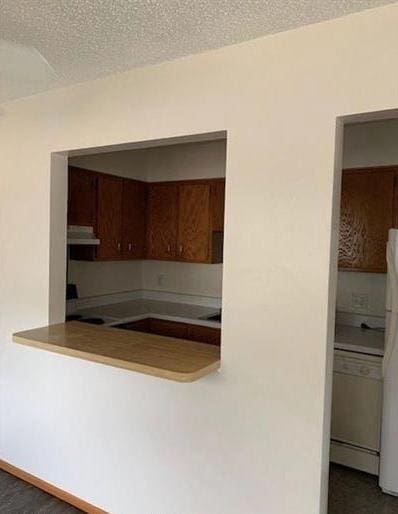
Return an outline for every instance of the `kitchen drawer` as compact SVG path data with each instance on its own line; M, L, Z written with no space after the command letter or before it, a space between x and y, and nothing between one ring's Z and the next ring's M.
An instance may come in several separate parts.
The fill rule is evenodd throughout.
M149 319L144 319L136 321L125 323L118 325L114 328L119 328L127 330L143 332L150 332L150 326Z
M150 332L154 334L162 335L179 339L188 339L188 332L187 325L184 323L170 321L158 319L150 319Z
M380 380L382 379L382 369L381 358L352 353L353 352L336 351L334 355L334 372L359 376Z
M184 339L219 346L221 337L221 330L217 328L189 324L153 318L148 318L141 320L121 324L114 327L129 330L150 333L178 339Z
M187 325L188 333L188 339L194 341L215 345L220 346L221 340L221 330L217 328L210 327L197 325Z

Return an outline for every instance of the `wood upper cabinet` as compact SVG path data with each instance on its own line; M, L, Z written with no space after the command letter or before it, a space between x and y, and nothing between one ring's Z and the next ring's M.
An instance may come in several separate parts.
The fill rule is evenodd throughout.
M70 168L69 177L68 224L93 226L96 235L100 240L100 246L71 247L70 255L72 259L85 260L100 260L147 259L204 263L215 263L222 262L223 256L224 206L225 179L217 179L154 183L148 184L143 182L77 168Z
M96 226L97 194L97 181L98 175L94 172L73 167L69 167L68 182L68 225L91 226Z
M186 181L168 183L157 183L149 185L148 199L147 258L159 260L171 260L188 262L207 263L222 262L224 215L224 199L225 181L221 179Z
M224 232L224 223L225 201L225 180L222 180L211 181L210 192L211 226L211 230L217 232Z
M100 261L130 259L141 259L145 257L146 217L146 183L138 181L124 179L113 175L105 174L77 168L69 168L68 224L85 225L93 226L95 234L100 240L100 246L71 246L70 258L80 260L96 260Z
M344 270L372 272L386 272L386 245L388 238L388 230L395 225L394 202L395 169L389 168L368 169L357 170L344 170L342 177L342 188L340 222L339 261L339 269Z
M100 174L98 181L98 193L97 236L100 240L100 245L97 247L96 260L117 260L121 258L122 254L122 240L123 236L122 227L122 203L123 179L115 176Z
M178 185L168 183L166 184L150 184L148 194L147 227L147 258L157 260L175 260L176 256L177 234L178 212Z
M182 184L179 188L179 207L178 230L178 241L177 246L178 258L185 261L194 262L205 262L209 260L210 244L209 231L210 233L210 185L206 184Z
M122 210L122 254L125 259L141 259L145 258L146 242L146 214L147 192L146 184L138 181L123 179Z

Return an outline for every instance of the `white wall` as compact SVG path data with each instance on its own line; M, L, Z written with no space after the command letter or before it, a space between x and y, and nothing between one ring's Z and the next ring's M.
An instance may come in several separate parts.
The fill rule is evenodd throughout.
M110 294L119 292L139 290L142 289L143 281L142 261L93 262L69 260L68 282L77 285L79 297L82 298Z
M173 180L178 180L225 177L226 171L226 140L220 140L218 141L186 144L160 147L147 150L147 168L148 172L147 179L150 182Z
M119 176L152 182L156 181L181 180L225 177L226 140L213 141L178 144L149 148L91 154L71 157L68 162L72 165L96 171L114 174Z
M140 288L204 296L221 297L222 279L222 265L197 264L169 262L143 261L138 264L122 262L94 263L79 261L70 261L68 282L77 284L80 297L101 295L132 290ZM161 181L225 177L226 169L226 140L181 144L144 149L104 153L70 158L70 164L97 171L108 172L121 176L138 179L150 182Z
M348 125L345 127L343 160L343 168L350 168L390 165L398 165L398 120L383 120L385 121L371 122Z
M171 292L193 295L205 296L221 298L222 294L222 264L197 264L153 261L142 261L143 267L142 287L146 290L151 290Z
M147 150L143 149L141 150L100 153L72 157L68 160L70 165L83 168L138 180L147 180L148 171L147 168L148 163L147 154Z
M344 272L339 272L338 277L337 310L344 312L380 316L385 317L386 280L386 275L381 273L366 273ZM363 308L357 303L354 295L366 295L367 300L365 300Z
M336 116L361 112L369 112L398 107L398 69L395 65L398 42L398 4L199 55L44 94L3 105L0 118L1 169L0 208L1 287L0 292L0 457L115 514L184 514L312 514L325 513L329 434L329 405L334 319L328 294L333 295L337 274L335 255L331 260L331 230L336 237L337 217L332 218L334 191ZM51 320L61 319L64 288L50 285L50 152L215 131L228 130L226 233L223 297L222 371L192 384L179 384L11 343L11 332L47 323L50 301L54 306ZM64 225L57 222L52 230L64 231ZM65 263L57 263L63 273ZM66 214L60 201L60 214Z
M347 125L344 132L343 168L349 168L378 166L391 165L398 165L398 120L385 120L381 121ZM381 316L385 316L385 300L386 274L376 274L349 272L339 272L337 295L337 310L347 312ZM353 304L353 298L354 294L364 294L368 296L367 308L362 309Z

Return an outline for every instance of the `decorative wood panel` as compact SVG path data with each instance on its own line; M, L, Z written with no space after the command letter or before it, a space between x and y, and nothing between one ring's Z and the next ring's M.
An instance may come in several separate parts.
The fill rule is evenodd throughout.
M92 226L94 227L96 223L96 213L97 205L96 201L97 187L97 177L96 173L88 170L71 167L69 167L68 172L68 225Z
M388 238L388 230L393 226L394 220L393 212L394 194L394 172L390 169L362 169L360 170L343 170L342 182L341 210L340 221L339 268L345 270L375 272L386 272L386 245Z
M178 216L178 186L173 184L151 184L148 191L147 244L147 258L161 260L173 260L176 256L177 230Z
M122 220L123 234L122 249L123 257L127 259L142 259L145 257L146 235L146 211L147 191L146 184L142 182L131 180L123 180L123 209Z
M116 260L121 259L122 251L122 194L123 182L121 178L114 176L103 174L99 176L98 185L98 216L97 233L100 240L100 244L97 248L97 260Z
M210 186L207 184L189 184L185 185L180 185L179 194L179 210L178 241L177 250L179 258L185 261L196 262L205 262L209 260L210 244Z

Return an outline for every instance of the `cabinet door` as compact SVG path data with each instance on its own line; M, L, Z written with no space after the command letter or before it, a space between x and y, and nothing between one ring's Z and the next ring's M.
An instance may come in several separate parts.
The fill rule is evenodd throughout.
M92 226L94 227L96 223L97 193L97 177L96 173L89 170L69 167L68 172L68 225Z
M150 332L154 334L161 335L174 338L183 339L187 339L188 332L187 331L187 325L183 323L157 319L150 319Z
M149 321L151 320L147 319L144 319L132 322L129 322L118 325L114 328L117 328L134 331L143 332L147 333L150 332L150 325Z
M161 185L158 184L149 186L148 197L147 256L148 259L166 260L172 260L176 258L177 223L178 219L178 186L173 184Z
M393 225L393 208L394 174L392 170L375 170L368 169L362 170L343 171L342 182L341 210L340 223L339 269L372 272L386 272L386 245L388 238L388 231Z
M220 180L211 184L211 188L210 192L211 196L211 229L214 231L224 232L224 222L225 200L225 180Z
M123 234L122 249L123 257L127 259L142 259L145 257L146 223L146 187L145 183L132 180L123 180L122 224L123 228Z
M218 328L196 325L187 325L188 329L188 334L187 339L194 341L220 346L221 340L221 330Z
M123 182L121 178L105 174L99 175L98 184L98 221L97 225L98 229L98 236L100 240L100 244L97 249L97 260L116 260L121 259L122 253L122 190Z
M193 262L209 262L210 244L210 185L206 184L186 184L179 187L179 207L178 240L177 251L179 260Z
M380 447L380 428L382 401L382 381L369 378L334 372L333 375L333 389L331 435L332 439L345 443L351 444L371 450L378 451Z

